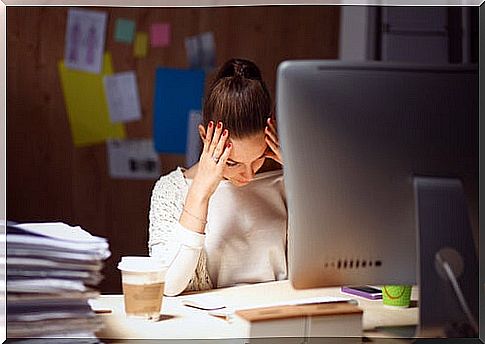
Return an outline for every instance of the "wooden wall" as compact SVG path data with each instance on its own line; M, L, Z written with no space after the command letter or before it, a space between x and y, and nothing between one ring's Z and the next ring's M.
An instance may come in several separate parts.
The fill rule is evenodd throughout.
M115 267L121 255L147 255L147 238L149 200L154 181L114 180L108 176L106 150L104 143L77 149L73 146L69 124L57 70L57 62L63 58L67 7L7 7L7 218L16 221L60 221L80 225L94 234L109 238L112 254L104 271L106 277L100 287L103 292L120 292L120 277ZM207 31L214 31L218 65L231 57L244 57L254 60L261 68L271 91L274 96L276 66L283 60L301 58L336 59L338 54L339 8L326 6L271 6L263 7L189 8L96 8L109 13L106 49L112 53L114 72L136 70L143 114L142 121L126 124L127 136L131 138L152 137L152 101L155 69L159 66L188 68L184 44L184 37ZM146 58L134 59L131 46L114 42L114 21L119 17L136 20L137 30L148 32L151 23L159 21L172 23L172 46L150 50ZM184 163L183 155L160 155L163 174Z

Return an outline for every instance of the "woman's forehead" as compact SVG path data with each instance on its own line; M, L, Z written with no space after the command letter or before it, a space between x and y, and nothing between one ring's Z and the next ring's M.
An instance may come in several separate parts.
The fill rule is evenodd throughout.
M259 158L263 155L267 148L264 132L262 134L258 134L247 138L241 139L231 139L233 147L229 159L236 162L247 163L252 162Z

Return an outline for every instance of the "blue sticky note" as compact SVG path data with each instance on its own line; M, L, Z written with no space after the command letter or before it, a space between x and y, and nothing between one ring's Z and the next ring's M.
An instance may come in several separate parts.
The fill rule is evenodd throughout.
M191 110L200 110L202 106L205 72L201 69L190 69L158 68L156 71L155 85L153 126L155 147L157 152L164 153L185 154L186 149L188 118Z
M115 23L115 34L114 38L116 42L131 43L133 42L135 30L135 22L131 20L120 18L118 18Z

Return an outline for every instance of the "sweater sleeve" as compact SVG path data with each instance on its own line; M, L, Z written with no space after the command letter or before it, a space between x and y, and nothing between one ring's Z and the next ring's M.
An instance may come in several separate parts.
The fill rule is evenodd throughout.
M155 185L152 192L149 215L149 255L161 258L168 267L165 284L165 294L170 296L179 294L185 290L200 290L213 288L206 270L206 257L204 247L205 235L191 231L183 227L178 221L183 208L186 185L181 171L177 170L159 179Z

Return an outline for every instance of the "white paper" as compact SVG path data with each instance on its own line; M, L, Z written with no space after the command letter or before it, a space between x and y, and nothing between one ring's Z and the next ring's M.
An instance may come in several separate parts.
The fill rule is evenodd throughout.
M84 257L90 258L86 260L96 260L108 258L110 256L109 245L106 239L92 235L78 226L75 227L59 222L53 223L30 223L10 225L7 230L7 245L12 248L23 249L39 249L44 248L59 251L69 251L65 254L67 258L72 253L83 253ZM80 258L76 254L74 258Z
M141 109L136 75L134 71L129 71L110 75L104 76L104 85L106 97L107 97L109 114L112 122L114 123L135 121L141 119Z
M107 240L105 238L97 237L92 235L88 232L84 230L79 226L71 226L61 222L42 222L38 223L24 223L15 225L15 227L21 228L33 234L35 234L49 237L53 239L62 240L74 241L91 242L104 242Z
M153 140L149 139L134 139L132 140L111 140L107 141L107 149L109 164L109 173L112 178L137 179L157 179L160 175L160 164L158 155L154 150Z
M25 293L39 293L43 292L47 293L51 293L68 291L83 292L87 290L87 288L81 281L77 281L60 279L49 279L43 278L41 279L13 280L7 281L7 288L10 293L20 292Z
M195 36L187 37L185 40L185 44L186 52L190 68L199 68L203 69L207 72L215 67L216 59L215 43L214 34L211 32L206 32Z
M320 297L312 297L296 299L284 301L268 303L257 304L245 307L238 307L238 310L242 310L260 308L274 307L285 306L291 306L313 304L329 303L340 302L357 302L349 297L329 296L322 296Z
M186 154L186 163L187 169L193 165L198 162L201 146L201 140L199 135L198 126L202 121L202 116L200 111L190 110L188 117L187 135Z
M219 317L231 317L236 310L272 307L283 306L313 304L339 302L357 302L349 297L340 297L328 296L303 298L277 302L265 303L256 303L242 306L233 304L225 298L210 294L202 294L187 297L182 299L181 301L183 305L210 311L208 314Z
M185 298L181 300L183 305L204 310L217 310L225 308L225 304L226 300L222 297L210 294L206 295L203 294L193 298Z
M14 268L15 269L28 269L32 268L43 269L62 269L78 271L89 271L98 272L103 268L103 264L99 261L93 263L87 262L74 263L67 261L56 261L49 259L40 258L34 257L8 257L7 260L8 269Z
M106 12L78 9L69 9L67 23L65 41L65 48L64 61L67 68L89 72L98 74L102 70L103 56L106 32L107 16Z

